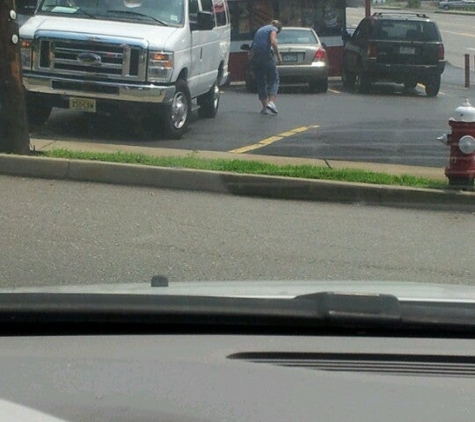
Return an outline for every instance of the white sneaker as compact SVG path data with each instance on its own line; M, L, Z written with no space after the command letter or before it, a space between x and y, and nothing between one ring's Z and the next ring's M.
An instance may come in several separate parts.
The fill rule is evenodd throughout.
M261 109L260 114L265 115L269 114L266 108L262 108L264 109Z
M267 105L267 109L271 111L274 114L278 114L278 111L274 103L270 101L269 101Z

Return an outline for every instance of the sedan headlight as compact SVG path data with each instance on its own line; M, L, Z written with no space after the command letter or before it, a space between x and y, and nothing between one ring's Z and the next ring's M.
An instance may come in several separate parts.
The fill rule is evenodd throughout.
M21 60L22 64L22 68L25 69L31 70L32 66L32 41L23 39L20 43Z
M475 152L475 138L469 135L464 135L459 141L459 147L460 151L464 154L471 154Z
M165 83L170 81L173 71L174 62L174 58L173 53L169 52L150 52L148 58L148 78L147 78L149 82L161 82Z

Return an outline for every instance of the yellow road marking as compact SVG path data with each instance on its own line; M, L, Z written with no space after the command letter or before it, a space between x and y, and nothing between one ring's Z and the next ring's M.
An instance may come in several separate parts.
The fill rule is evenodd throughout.
M333 93L336 94L341 94L341 91L340 91L333 89L328 89L328 91Z
M290 131L290 132L297 133L304 132L310 128L314 128L319 126L317 125L313 126L307 126L296 128Z
M318 125L312 125L306 126L296 128L286 132L281 133L277 135L266 138L254 144L246 146L231 150L229 152L238 154L247 152L264 147L270 145L275 142L294 135L300 133L304 132L312 128L318 128Z
M259 145L266 146L271 144L279 140L283 139L283 137L279 136L274 136L265 139L258 142Z

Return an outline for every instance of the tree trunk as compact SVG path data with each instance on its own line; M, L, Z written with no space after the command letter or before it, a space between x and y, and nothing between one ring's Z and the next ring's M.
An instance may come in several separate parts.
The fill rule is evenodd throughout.
M14 0L0 0L0 103L1 107L0 126L0 152L23 154L30 154L30 143L25 100L24 90L22 82L22 73L18 24Z

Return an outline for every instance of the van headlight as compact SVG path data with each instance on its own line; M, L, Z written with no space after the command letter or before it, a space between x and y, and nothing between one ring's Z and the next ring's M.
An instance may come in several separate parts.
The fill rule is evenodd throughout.
M169 52L150 52L148 58L148 75L147 80L150 82L161 82L166 83L170 81L173 71L174 62L174 58L173 53Z
M31 70L32 66L32 41L30 40L22 39L20 43L20 48L22 67L24 69Z

